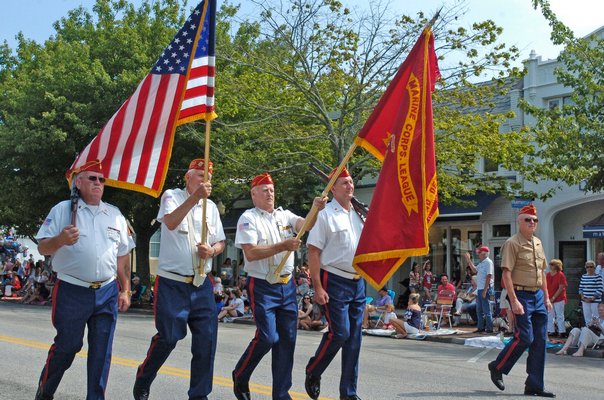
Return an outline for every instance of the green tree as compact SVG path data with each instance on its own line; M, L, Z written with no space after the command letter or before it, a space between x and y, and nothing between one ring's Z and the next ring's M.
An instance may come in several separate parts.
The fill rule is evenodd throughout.
M341 160L386 87L432 15L393 16L388 1L372 1L364 8L352 11L337 0L290 0L285 2L251 1L257 8L253 18L237 22L238 32L220 47L220 55L226 63L221 70L223 80L217 94L228 102L221 107L221 134L216 134L218 152L226 142L234 158L248 162L248 169L233 171L234 176L245 177L266 170L278 173L286 188L293 188L291 202L309 200L299 196L299 188L307 172L302 166L309 160L325 166L335 166ZM526 171L525 155L531 152L530 137L524 132L502 132L500 127L512 113L494 113L494 97L505 95L523 72L512 66L518 55L517 49L498 42L502 29L489 20L472 24L468 29L456 23L464 10L464 2L454 2L443 9L433 28L443 77L435 95L435 120L440 200L450 203L480 190L510 194L520 189L520 184L489 174L479 174L477 160L484 156L510 170ZM356 151L349 165L357 179L378 173L379 163L364 151ZM472 84L476 79L490 79L489 84ZM321 185L310 186L319 189Z
M553 43L565 46L558 59L563 65L555 70L555 76L560 83L572 90L572 102L559 108L543 109L524 103L524 110L536 118L536 124L530 129L539 150L536 155L541 159L541 170L550 175L556 180L572 185L585 180L587 189L597 191L604 188L604 158L601 150L604 146L604 40L601 36L593 35L583 38L577 38L572 31L560 21L552 10L548 0L532 0L533 6L541 8L542 13L551 26L551 39Z
M67 16L54 24L56 34L42 45L26 39L19 33L16 52L12 52L4 42L0 50L0 183L5 190L0 191L0 224L17 225L21 234L33 235L51 206L70 195L64 175L76 156L90 141L127 97L131 95L184 20L186 11L177 0L166 0L155 2L144 1L138 9L124 0L98 0L93 8L93 14L80 7L69 12ZM148 273L148 240L157 227L151 224L157 213L157 199L140 194L107 188L105 199L117 205L131 222L137 234L137 269L145 278ZM178 166L170 171L166 181L168 185L181 184L183 170L190 160L192 148L201 148L201 140L193 128L179 130L173 151L172 165Z
M301 211L307 209L311 197L324 186L306 170L310 160L325 168L338 164L431 15L394 16L387 1L373 0L364 8L352 10L336 0L247 1L256 8L251 17L241 20L239 7L224 3L217 18L217 107L220 118L213 123L211 157L215 163L213 198L222 200L229 209L236 200L249 197L248 179L259 172L270 171L278 182L278 202ZM54 24L56 34L41 45L19 35L15 53L5 43L0 46L0 185L0 224L17 224L21 233L33 235L50 206L69 195L63 176L76 156L134 90L189 13L180 0L144 1L138 9L125 0L97 0L92 12L79 7ZM512 66L519 52L497 40L502 29L489 20L463 27L457 22L464 9L464 1L455 1L444 8L434 27L442 76L436 96L437 155L441 201L450 202L479 189L508 193L516 189L513 183L476 171L476 159L485 156L511 170L524 171L534 167L532 137L525 132L500 132L500 126L511 115L494 113L493 96L505 94L521 72ZM108 188L106 198L120 207L132 223L137 234L137 271L148 273L148 245L158 201L148 196ZM178 128L166 187L180 186L187 161L202 153L203 125L195 122ZM377 173L379 164L363 151L357 151L349 165L357 178ZM478 79L491 79L488 84L472 84ZM554 170L543 170L541 176L554 174Z

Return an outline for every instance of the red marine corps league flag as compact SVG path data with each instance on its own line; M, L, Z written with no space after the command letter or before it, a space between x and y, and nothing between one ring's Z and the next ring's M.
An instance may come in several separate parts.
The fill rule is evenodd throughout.
M215 22L216 0L204 0L197 6L130 98L126 101L76 159L66 175L70 180L72 171L90 160L100 159L108 185L142 192L157 197L161 192L168 168L176 126L200 119L210 121L216 117L214 110L215 42Z
M428 234L429 228L438 215L436 168L434 146L432 103L431 94L439 74L434 47L434 39L430 28L426 28L404 62L356 139L356 143L366 149L383 162L367 218L354 259L354 268L374 287L381 288L407 257L427 254L429 250Z

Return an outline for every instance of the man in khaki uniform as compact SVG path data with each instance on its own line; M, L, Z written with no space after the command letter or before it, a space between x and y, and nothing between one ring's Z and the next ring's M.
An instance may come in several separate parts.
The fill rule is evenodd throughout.
M527 370L528 376L525 382L524 394L543 397L556 397L553 393L544 390L544 373L547 331L547 314L552 307L548 294L545 271L547 264L541 241L533 235L536 230L538 221L536 208L532 205L522 207L516 221L520 232L507 240L502 250L502 261L501 265L503 278L509 301L516 320L517 329L513 339L505 346L496 359L488 365L493 383L501 390L505 389L502 374L508 374L516 362L528 348Z

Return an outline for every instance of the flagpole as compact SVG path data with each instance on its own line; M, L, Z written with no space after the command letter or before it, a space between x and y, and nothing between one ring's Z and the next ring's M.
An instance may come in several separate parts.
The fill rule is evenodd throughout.
M205 135L204 158L204 184L208 182L209 168L210 139L211 124L211 120L207 120L205 126ZM207 240L207 226L206 222L207 206L207 198L202 198L202 208L201 231L201 244L205 244ZM199 270L199 274L202 275L205 273L205 259L200 259Z
M431 28L433 28L432 27L438 18L440 14L440 13L444 7L443 5L436 13L433 17L427 24L424 29Z
M354 141L351 146L332 175L321 195L321 198L327 196L341 172L352 155L357 146L357 145ZM297 235L295 239L300 240L302 236L306 233L310 224L315 218L318 213L318 208L313 204L313 205L307 215L304 223ZM275 272L276 275L280 275L283 268L292 251L288 250L278 266Z

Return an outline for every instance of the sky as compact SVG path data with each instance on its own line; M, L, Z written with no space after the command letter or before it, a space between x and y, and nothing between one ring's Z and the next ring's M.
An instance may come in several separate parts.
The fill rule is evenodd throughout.
M491 19L504 29L502 39L508 45L516 45L521 51L521 60L527 59L532 49L544 59L555 58L562 49L551 44L549 27L539 11L532 9L530 0L465 0L468 12L460 23L469 27L472 22ZM67 16L67 11L82 5L86 8L91 9L96 0L0 0L0 42L6 40L13 49L16 45L15 36L20 31L24 33L25 37L41 43L55 32L51 25L63 16ZM604 0L551 0L550 4L559 19L572 29L577 36L584 36L604 25ZM390 0L392 9L396 12L405 13L413 15L421 9L427 15L432 15L446 2L452 2L460 0ZM340 0L347 6L354 6L366 2L366 0ZM245 0L230 0L232 4L245 3ZM131 0L137 5L141 0ZM191 6L197 0L189 0ZM222 0L218 0L220 6Z

